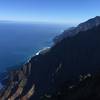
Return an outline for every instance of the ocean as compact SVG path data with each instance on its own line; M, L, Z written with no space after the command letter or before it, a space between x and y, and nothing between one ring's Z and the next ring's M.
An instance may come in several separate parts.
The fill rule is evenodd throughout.
M58 35L64 30L68 28L68 25L63 25L51 24L35 23L26 23L10 22L0 22L0 73L2 73L6 71L12 69L10 68L14 68L19 65L23 63L28 60L30 56L33 55L41 49L45 47L51 46L53 42L52 41L53 38L57 35Z

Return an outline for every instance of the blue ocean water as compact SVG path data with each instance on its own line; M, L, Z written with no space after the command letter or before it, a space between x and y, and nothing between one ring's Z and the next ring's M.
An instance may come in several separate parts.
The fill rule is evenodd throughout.
M52 44L52 40L55 36L59 34L65 29L69 26L65 25L61 25L51 24L40 24L34 23L36 24L28 23L24 23L8 22L1 22L0 25L0 73L4 72L5 71L13 66L15 66L24 62L32 55L36 53L36 52L44 47L50 46Z

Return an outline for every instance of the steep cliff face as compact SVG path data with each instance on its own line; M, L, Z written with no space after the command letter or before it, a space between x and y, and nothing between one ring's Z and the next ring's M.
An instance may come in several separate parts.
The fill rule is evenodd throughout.
M95 73L100 70L100 25L96 26L91 29L81 32L78 34L72 37L66 38L61 41L44 53L40 53L40 54L36 56L31 58L31 60L24 65L22 65L20 69L11 72L8 78L8 80L6 80L7 84L7 86L5 90L0 93L0 100L29 100L27 99L34 100L40 100L44 95L49 98L51 98L51 95L55 93L59 88L60 86L66 82L68 85L69 86L75 83L76 83L77 79L80 75L80 74L84 74L91 73L91 74ZM75 100L73 99L67 99L70 100ZM94 88L95 87L94 85L96 84L93 84ZM92 75L88 75L89 77ZM63 99L62 99L60 100L65 100ZM70 87L71 88L74 86Z

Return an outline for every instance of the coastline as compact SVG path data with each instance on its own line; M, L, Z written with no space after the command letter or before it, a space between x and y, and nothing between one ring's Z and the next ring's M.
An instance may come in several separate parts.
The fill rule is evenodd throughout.
M51 48L52 47L44 47L44 48L39 50L36 54L36 56L40 54L44 54L48 52Z
M23 83L22 82L28 82L26 81L28 76L30 75L31 71L31 66L32 68L30 61L31 63L32 58L36 57L40 55L44 55L46 53L50 50L52 46L50 47L46 47L42 49L41 49L36 53L32 54L28 59L29 60L25 60L27 61L25 62L14 70L13 67L11 70L7 70L5 73L1 73L1 74L0 78L1 76L0 80L1 78L0 83L0 94L1 96L4 91L8 91L9 94L12 88L14 89L14 86L21 86L19 85ZM8 95L4 94L4 98ZM34 91L33 87L32 90L33 91ZM22 87L24 88L25 85ZM26 84L28 83L24 83ZM18 78L15 78L16 77Z
M29 63L33 57L38 56L38 55L47 53L51 48L53 46L49 47L45 47L39 50L38 51L37 53L33 54L29 57L28 58L22 65L19 65L19 68L15 68L16 70L20 68L21 67L20 66L21 66L22 68L23 65L24 65ZM2 90L4 88L5 84L3 84L3 80L4 82L7 78L9 73L10 72L14 70L11 66L12 69L8 70L4 71L6 72L0 73L0 90Z
M38 52L34 53L36 54L32 54L31 57L30 55L24 64L29 63L32 58L41 54L44 54L50 50L52 46L50 47L45 47L39 50L38 51Z

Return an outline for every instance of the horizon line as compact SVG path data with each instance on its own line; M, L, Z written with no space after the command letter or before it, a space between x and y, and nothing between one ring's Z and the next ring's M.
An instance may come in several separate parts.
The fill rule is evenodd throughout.
M77 23L73 22L55 22L51 21L53 22L45 21L34 21L22 20L8 20L4 19L2 20L1 18L0 22L6 22L19 23L27 23L40 24L52 24L65 25L77 25L82 22L75 22Z

